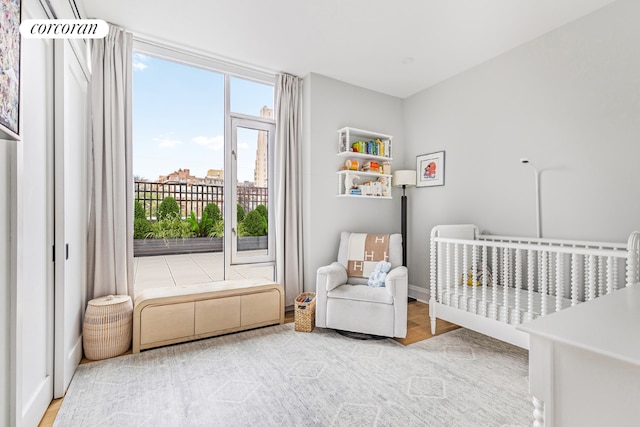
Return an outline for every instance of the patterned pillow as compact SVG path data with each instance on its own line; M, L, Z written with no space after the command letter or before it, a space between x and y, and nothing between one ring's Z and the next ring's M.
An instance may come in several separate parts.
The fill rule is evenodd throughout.
M368 278L375 269L376 265L381 261L389 261L389 234L378 234L352 233L349 238L347 260L347 273L349 277L359 277Z

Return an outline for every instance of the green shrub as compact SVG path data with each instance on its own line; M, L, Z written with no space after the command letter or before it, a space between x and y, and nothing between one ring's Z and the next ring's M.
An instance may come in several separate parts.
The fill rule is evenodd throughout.
M239 223L243 221L245 217L245 212L243 207L239 204L237 204L237 222Z
M262 217L265 233L266 234L268 234L268 212L266 206L262 204L260 204L256 207L255 211L259 212Z
M213 203L208 203L210 204L207 204L204 210L204 214L205 212L209 218L215 223L218 221L222 220L222 217L220 209L217 204Z
M151 228L150 237L167 239L168 238L188 238L193 236L193 233L191 229L191 225L177 217L172 217L174 218L160 220L151 224Z
M150 234L152 230L151 227L151 223L147 219L143 217L144 218L134 218L134 239L146 239Z
M266 207L264 204L260 204L254 209L257 211L266 219L268 219L268 212Z
M194 211L191 210L190 217L186 218L186 222L190 225L193 235L199 237L204 237L208 236L210 230L213 225L213 219L209 218L207 212L203 212L203 214L199 222Z
M177 202L173 197L167 196L169 197L165 197L158 207L157 217L159 221L167 219L180 218L180 207Z
M134 200L134 219L146 219L147 217L143 204L138 200Z
M223 237L224 235L224 224L223 220L221 220L214 222L214 223L208 232L207 236L210 237Z
M237 235L240 237L248 236L250 235L245 232L244 223L241 222L237 224Z
M243 222L244 233L249 236L262 236L266 234L264 218L257 210L251 210L246 216Z

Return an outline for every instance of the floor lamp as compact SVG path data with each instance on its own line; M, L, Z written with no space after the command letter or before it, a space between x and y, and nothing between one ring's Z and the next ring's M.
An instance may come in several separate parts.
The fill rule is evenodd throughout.
M403 253L402 260L403 258L403 266L407 265L407 259L406 255L407 249L407 204L406 187L416 186L416 170L398 170L393 172L392 185L396 187L402 187L403 192L401 198L401 229Z

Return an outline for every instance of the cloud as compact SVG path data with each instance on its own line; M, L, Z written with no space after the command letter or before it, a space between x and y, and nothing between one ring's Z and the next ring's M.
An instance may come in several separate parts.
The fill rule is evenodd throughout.
M138 54L137 53L133 55L133 62L132 66L134 70L139 71L143 71L148 67L146 63L145 63L147 59L146 55Z
M175 139L173 139L167 136L168 137L154 138L153 137L153 141L157 142L159 147L162 148L169 148L182 144L182 141Z
M240 142L237 144L239 149L247 149L249 148L249 144L248 143Z
M192 141L202 146L211 150L218 151L222 150L224 147L224 137L220 135L212 137L198 136L193 138Z

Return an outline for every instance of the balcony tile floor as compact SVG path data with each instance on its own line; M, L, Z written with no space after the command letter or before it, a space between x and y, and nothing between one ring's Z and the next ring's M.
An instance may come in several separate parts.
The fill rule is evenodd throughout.
M134 257L134 288L136 294L146 289L153 288L200 284L224 279L224 255L220 252L215 253L207 253L138 257ZM274 266L248 264L231 266L226 279L254 278L258 277L273 280L274 276Z

